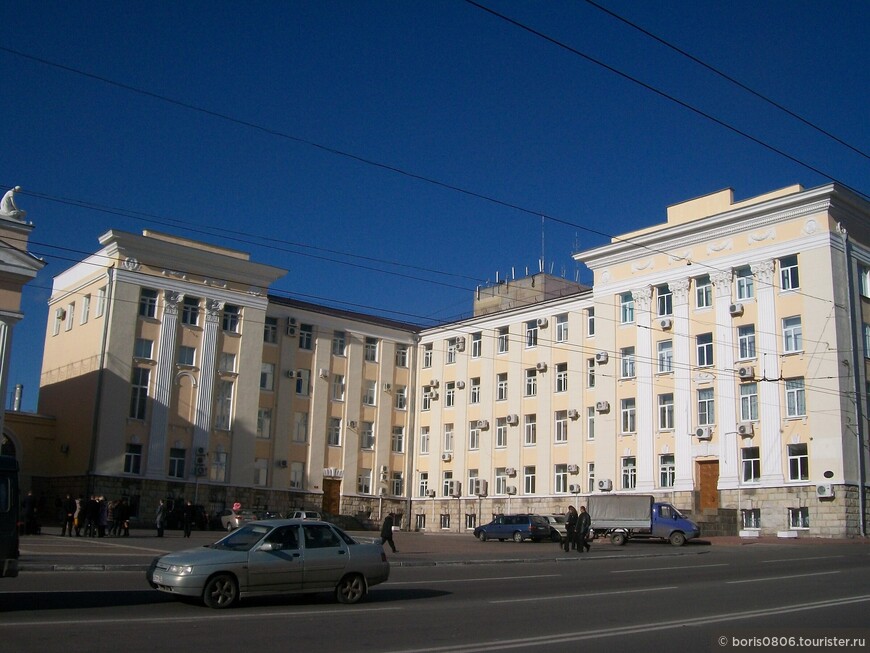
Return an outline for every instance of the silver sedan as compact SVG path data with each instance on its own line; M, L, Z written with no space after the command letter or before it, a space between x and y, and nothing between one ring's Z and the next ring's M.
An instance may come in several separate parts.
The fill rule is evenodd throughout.
M381 545L360 543L334 525L325 522L295 519L257 521L246 524L215 543L203 547L171 553L155 559L146 574L149 584L160 591L187 597L200 597L207 607L227 608L246 596L332 591L339 602L350 604L358 602L368 591L370 587L389 580L390 567Z

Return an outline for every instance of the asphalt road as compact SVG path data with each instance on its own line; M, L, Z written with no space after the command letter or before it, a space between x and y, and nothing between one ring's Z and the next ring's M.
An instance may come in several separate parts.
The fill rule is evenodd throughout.
M296 651L414 651L571 650L630 646L648 651L703 650L870 650L870 548L866 544L815 542L712 543L679 548L649 543L631 543L623 548L597 542L590 554L563 553L552 544L478 543L472 537L402 534L395 536L400 553L389 556L394 565L389 583L375 587L364 601L352 607L335 604L330 596L251 599L228 611L211 611L198 604L181 602L147 588L141 569L110 565L107 570L38 571L37 565L56 558L65 546L102 549L99 565L111 558L140 565L158 550L202 544L197 539L137 537L77 544L46 536L22 541L24 569L19 578L0 580L0 637L4 651L38 652L203 650L286 648ZM739 646L769 636L814 639L823 646ZM864 638L863 646L824 646L835 638Z

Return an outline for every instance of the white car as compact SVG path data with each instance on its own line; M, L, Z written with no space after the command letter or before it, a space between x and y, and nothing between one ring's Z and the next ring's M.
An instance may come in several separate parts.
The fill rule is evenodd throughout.
M307 510L298 510L288 515L288 518L297 519L320 520L321 516L319 512Z
M552 515L545 515L544 518L548 521L551 530L550 532L551 540L555 542L563 541L567 536L566 524L567 520L565 515L557 514Z

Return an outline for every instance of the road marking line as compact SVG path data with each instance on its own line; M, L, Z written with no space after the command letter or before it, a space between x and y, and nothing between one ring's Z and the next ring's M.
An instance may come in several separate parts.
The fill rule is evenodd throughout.
M716 563L718 564L698 565L693 565L685 567L669 567L647 568L641 568L617 570L610 571L609 573L615 574L626 573L631 573L649 571L676 570L683 571L704 568L729 566L729 563Z
M499 580L519 580L543 578L547 578L562 577L562 574L542 574L540 575L508 576L485 578L467 578L412 581L404 581L396 582L390 581L390 586L401 585L426 585L439 583L480 582Z
M773 577L769 577L732 581L726 581L726 584L740 584L758 582L773 581L817 576L839 574L841 571L831 571L829 572L821 572Z
M635 593L658 591L662 591L678 589L677 585L661 587L628 590L599 592L584 592L576 594L567 594L551 596L535 597L511 599L495 600L488 601L492 604L499 604L529 602L535 602L549 600L561 600L570 598L585 597L593 597L630 594Z
M822 556L799 558L774 559L770 560L762 560L761 562L765 563L782 562L791 562L809 560L818 560L831 559L842 558L846 556L840 555L835 555L833 556Z

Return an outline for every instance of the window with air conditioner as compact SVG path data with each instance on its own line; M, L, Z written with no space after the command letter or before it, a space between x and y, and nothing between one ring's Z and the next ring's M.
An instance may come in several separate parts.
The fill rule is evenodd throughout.
M740 422L751 422L758 421L759 417L758 404L758 394L757 383L749 383L741 384L739 388L740 394Z

